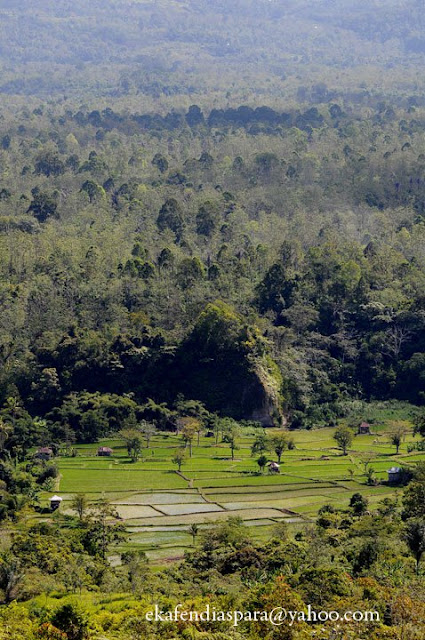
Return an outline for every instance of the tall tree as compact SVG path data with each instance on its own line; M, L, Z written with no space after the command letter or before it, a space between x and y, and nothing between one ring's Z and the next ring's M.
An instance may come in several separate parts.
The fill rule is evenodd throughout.
M405 537L406 542L416 561L416 573L419 574L419 566L422 556L425 551L425 520L412 520L407 523Z
M343 426L337 428L333 436L338 445L342 449L344 457L347 453L347 449L351 446L354 438L354 433L350 428Z

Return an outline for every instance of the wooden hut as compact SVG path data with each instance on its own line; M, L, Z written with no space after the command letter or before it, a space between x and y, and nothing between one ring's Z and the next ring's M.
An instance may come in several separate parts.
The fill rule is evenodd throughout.
M370 435L370 424L366 423L367 422L363 422L359 425L358 430L358 435Z
M110 456L113 454L113 450L111 448L104 446L100 447L99 447L97 452L97 456L109 457Z
M51 459L53 456L53 450L49 447L40 447L36 453L35 458L46 461Z
M63 499L60 497L56 495L50 498L50 507L51 511L55 511L55 510L59 509L60 506Z
M388 483L391 484L396 484L401 481L402 473L402 469L398 467L392 467L387 471L388 477Z
M277 463L273 461L268 463L268 469L269 473L280 473L280 465Z

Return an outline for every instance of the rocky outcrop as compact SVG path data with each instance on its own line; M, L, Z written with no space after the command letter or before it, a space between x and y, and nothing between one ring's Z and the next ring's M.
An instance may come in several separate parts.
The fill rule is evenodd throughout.
M281 393L282 383L282 378L281 373L277 365L268 355L264 355L262 358L256 359L252 362L252 372L255 378L252 384L245 389L242 400L242 411L245 415L245 419L253 420L260 423L265 427L281 426L286 423L282 408L283 400Z
M209 410L238 419L253 420L260 422L264 426L280 426L284 421L282 410L283 402L281 391L283 384L281 372L268 351L268 345L256 327L246 325L243 318L227 305L219 301L209 304L201 314L192 332L181 346L176 358L179 371L179 391L187 397L202 400Z

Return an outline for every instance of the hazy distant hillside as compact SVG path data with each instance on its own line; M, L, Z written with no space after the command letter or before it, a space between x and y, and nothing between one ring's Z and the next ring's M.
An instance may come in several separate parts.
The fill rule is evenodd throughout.
M288 0L192 0L178 1L162 0L101 2L37 0L36 8L31 0L1 0L0 5L0 61L2 66L1 93L43 95L55 93L79 94L83 88L89 88L98 94L115 95L143 92L155 97L200 92L208 74L210 84L209 95L214 90L223 96L236 82L265 95L293 95L295 85L327 74L327 80L335 84L345 83L345 79L334 76L337 70L353 70L367 64L393 70L401 65L419 69L425 52L423 29L422 3L416 0L380 2L371 0L359 3L352 0L303 1ZM391 84L397 86L397 74L392 71ZM217 75L216 86L210 85Z

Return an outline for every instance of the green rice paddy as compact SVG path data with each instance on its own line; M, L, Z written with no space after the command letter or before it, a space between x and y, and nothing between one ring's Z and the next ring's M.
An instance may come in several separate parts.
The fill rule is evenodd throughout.
M60 476L55 492L63 498L62 513L72 513L69 502L76 493L84 493L92 503L104 497L114 505L128 532L127 546L144 549L153 562L163 564L179 557L194 544L189 531L190 524L197 524L200 529L233 516L241 517L259 539L266 538L279 521L285 521L292 527L299 528L315 518L319 509L327 502L339 508L347 508L352 494L358 492L366 496L374 507L384 498L395 495L401 488L388 486L386 471L393 466L414 466L418 461L425 460L425 453L408 453L408 445L414 442L411 426L406 420L408 432L397 456L389 438L392 422L400 417L389 417L384 413L384 419L371 427L372 434L356 436L346 457L336 447L332 428L291 433L296 449L284 452L279 474L260 473L256 461L259 455L251 456L251 446L254 439L253 429L247 430L241 438L233 461L228 445L202 437L199 444L193 442L193 456L189 459L189 450L180 474L172 460L177 449L183 448L181 438L175 434L158 434L152 440L149 450L144 450L141 459L132 464L122 441L108 440L98 444L77 446L77 457L58 457ZM96 455L99 444L112 447L113 456L102 458ZM367 467L375 471L376 485L367 485ZM268 452L269 460L277 460L274 452Z

